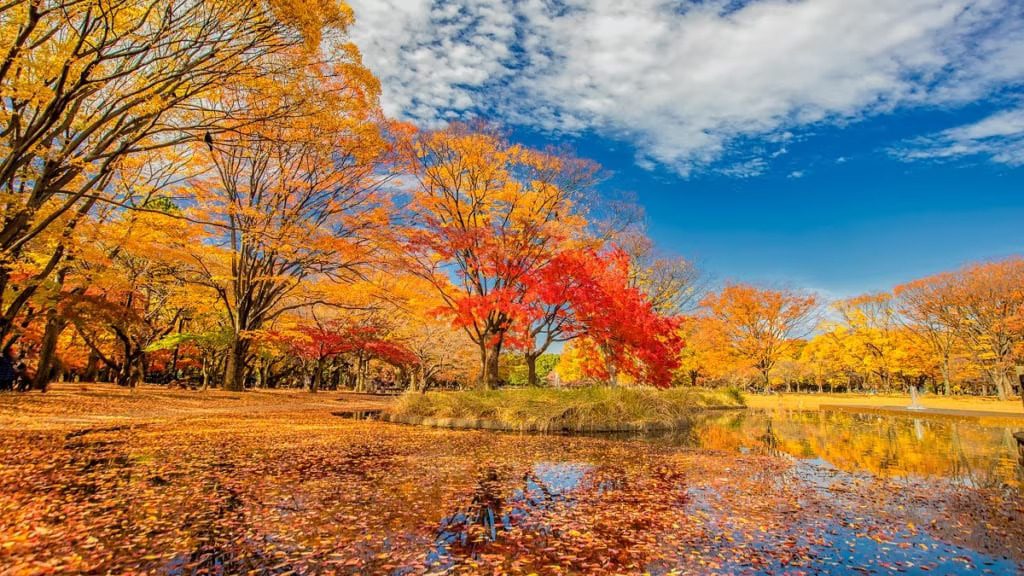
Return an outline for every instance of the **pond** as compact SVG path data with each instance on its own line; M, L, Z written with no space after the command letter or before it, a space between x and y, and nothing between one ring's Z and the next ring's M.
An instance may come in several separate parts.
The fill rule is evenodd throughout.
M577 452L590 438L480 433L512 442L547 440L547 449L524 452L477 468L471 494L449 507L437 526L424 561L430 573L487 572L596 573L601 571L654 574L699 573L749 574L808 573L1010 574L1020 570L1020 551L1006 546L1013 530L998 522L1015 524L1021 520L1020 488L1024 479L1011 426L986 425L976 420L893 416L835 411L734 411L705 414L685 431L595 439L615 446ZM412 566L394 568L394 574L414 573Z
M1019 428L979 421L835 412L718 412L705 415L685 431L639 437L556 436L426 428L375 421L357 410L211 415L198 419L99 428L70 433L0 434L0 506L0 533L10 534L11 545L0 550L0 564L25 568L21 573L286 574L653 574L1014 574L1024 570L1024 485L1010 434Z

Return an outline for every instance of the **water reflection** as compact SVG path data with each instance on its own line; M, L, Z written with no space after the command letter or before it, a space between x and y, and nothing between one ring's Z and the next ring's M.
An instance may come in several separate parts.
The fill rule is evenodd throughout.
M673 445L749 453L783 454L802 459L819 459L847 472L866 472L886 478L945 478L958 485L975 487L1024 486L1024 470L1019 466L1014 428L984 425L976 420L896 416L835 411L742 411L707 416L696 421L689 430L652 437L654 441L667 442Z
M380 409L370 409L372 410L350 411L338 411L330 412L334 416L354 420L378 420L384 411Z
M531 516L560 504L571 505L571 494L580 484L592 467L587 464L571 462L538 462L522 475L518 485L507 499L503 495L508 492L509 480L504 472L492 467L485 468L479 477L470 502L466 507L442 519L432 550L427 554L427 564L444 569L456 564L456 558L477 558L487 544L496 541L501 533L526 522Z
M674 438L690 442L704 438L742 438L728 447L777 452L782 457L797 458L792 475L784 473L760 481L750 477L725 479L723 484L708 483L710 469L688 478L661 467L626 474L608 462L546 461L527 464L525 468L482 468L467 504L442 519L424 562L429 574L535 572L539 567L562 566L569 573L589 573L581 570L614 561L616 573L663 575L686 573L728 573L761 574L800 573L1011 574L1020 568L982 541L955 537L914 527L934 524L923 519L939 509L918 510L901 520L888 517L881 504L876 511L854 487L870 471L847 472L813 452L817 441L795 442L791 415L760 414L750 418L735 415L706 422ZM883 427L878 441L896 445L896 449L882 451L890 469L908 460L900 441L920 442L915 431L920 428L923 439L934 441L936 434L927 418ZM829 418L802 423L824 431L837 424ZM618 511L611 516L612 533L598 529L609 508ZM752 495L751 488L776 484L776 491L753 492L753 500L737 500L737 496ZM783 486L795 475L811 494ZM659 481L641 486L634 485L664 473ZM650 535L645 548L637 545L641 534ZM624 502L636 507L638 515L630 516ZM680 491L681 499L672 499L671 492ZM974 433L960 429L961 438ZM590 533L584 541L577 530ZM645 550L633 557L626 551Z

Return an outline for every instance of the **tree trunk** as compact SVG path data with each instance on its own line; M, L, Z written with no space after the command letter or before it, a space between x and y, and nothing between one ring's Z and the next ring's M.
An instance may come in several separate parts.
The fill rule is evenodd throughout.
M417 369L415 377L417 381L418 389L421 393L426 393L429 386L425 366L422 363Z
M115 331L122 342L123 354L122 362L117 369L116 383L120 386L130 387L132 380L132 373L134 361L134 354L131 340L122 331Z
M479 345L480 357L480 372L477 383L478 388L483 389L487 389L488 349L485 342L481 341Z
M699 370L692 369L688 371L688 376L690 381L690 385L695 387L698 386L699 374Z
M503 337L500 336L496 342L488 348L482 344L480 347L480 359L483 364L479 385L481 389L495 389L501 382L501 375L499 370L502 353L502 343Z
M231 391L244 391L246 345L237 334L234 335L227 351L224 373L224 389Z
M362 352L361 351L357 359L355 378L355 391L361 393L366 392L365 371L364 366L365 360Z
M527 384L531 387L535 387L539 386L539 381L537 373L537 363L538 355L531 353L527 353L525 356L528 372Z
M483 384L483 389L492 389L497 388L500 383L499 364L502 343L500 338L490 349L486 354L485 373Z
M97 354L94 350L90 350L85 370L82 379L86 382L95 382L98 376L99 364L99 359Z
M1018 379L1020 386L1020 394L1022 402L1023 404L1024 402L1024 374L1020 374L1018 378Z
M145 351L141 348L137 348L136 351L135 361L133 365L132 379L131 384L133 388L144 383L147 370Z
M322 359L318 359L314 367L314 374L310 382L309 392L314 393L321 387L322 377L324 368Z
M502 342L500 337L495 344L489 347L484 343L479 344L481 364L481 372L477 383L477 387L482 390L488 390L496 388L500 382L499 366L500 354Z
M943 385L944 395L948 396L951 395L950 368L950 360L948 356L944 356L940 364L940 369Z
M51 309L47 314L46 325L40 347L36 373L32 383L32 388L45 391L51 379L56 358L56 350L59 336L65 325L55 309Z
M989 371L989 376L995 388L999 400L1006 400L1007 398L1006 381L1005 383L1006 377L1005 372L1001 369L997 368Z

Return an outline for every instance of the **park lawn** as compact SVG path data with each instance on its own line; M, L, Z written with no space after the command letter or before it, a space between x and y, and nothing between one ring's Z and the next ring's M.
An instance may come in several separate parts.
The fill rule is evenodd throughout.
M610 431L640 429L670 429L686 423L696 412L707 409L744 408L743 396L735 391L680 388L660 390L647 387L588 387L584 388L522 388L481 391L410 393L403 395L390 409L391 417L398 421L460 427L498 427L502 429L526 431Z
M175 389L154 385L143 385L133 389L106 383L55 383L44 393L0 393L0 429L21 430L39 430L165 422L184 417L209 417L243 413L250 416L258 414L377 410L388 406L395 398L363 394L328 392L313 393L303 390L253 390L242 392L230 392L218 389L198 390Z
M747 406L754 409L799 409L816 410L822 405L829 405L887 407L891 406L904 407L912 403L908 394L876 395L851 393L833 394L803 394L791 393L770 395L750 394L745 396ZM919 397L919 403L928 408L972 411L1003 412L1018 414L1024 413L1024 406L1018 398L1003 401L993 398L983 398L971 396L948 396L924 395Z

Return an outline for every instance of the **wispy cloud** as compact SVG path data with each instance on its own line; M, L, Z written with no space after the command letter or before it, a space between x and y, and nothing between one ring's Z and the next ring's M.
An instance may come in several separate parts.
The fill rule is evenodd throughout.
M976 122L953 128L931 135L910 140L890 150L893 155L905 161L913 161L926 159L941 160L973 156L987 157L994 162L1014 166L1024 165L1024 106L994 114Z
M719 169L718 172L724 175L737 178L749 178L761 175L768 169L768 162L762 158L753 158L745 161L736 163Z
M551 132L593 130L635 143L641 163L657 162L682 174L737 163L729 158L741 141L754 137L776 142L781 137L820 123L841 124L907 107L964 104L1024 82L1024 4L1016 0L787 0L710 0L686 3L664 0L351 0L358 16L353 36L384 85L385 111L428 126L480 113Z

